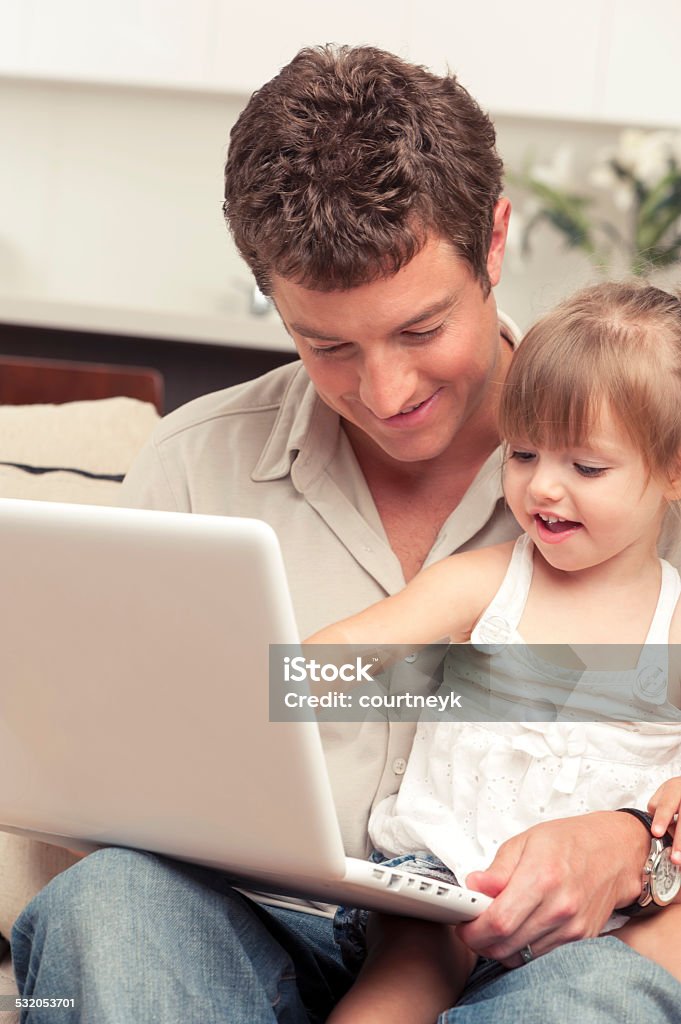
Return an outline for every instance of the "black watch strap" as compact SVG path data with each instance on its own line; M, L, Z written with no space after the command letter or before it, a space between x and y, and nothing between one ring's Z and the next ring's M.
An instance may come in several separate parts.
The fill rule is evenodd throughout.
M652 831L653 815L636 808L618 808L617 811L629 814L639 819L646 828L651 836L652 838Z
M636 808L618 808L617 811L629 814L638 819L648 831L653 838L652 829L653 816L648 813ZM643 908L639 901L637 900L626 906L621 908L616 908L616 912L628 916L632 916L640 912Z

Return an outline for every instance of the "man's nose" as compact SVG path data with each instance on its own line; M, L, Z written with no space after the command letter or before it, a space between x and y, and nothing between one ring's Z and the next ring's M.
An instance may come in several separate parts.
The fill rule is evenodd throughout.
M393 352L386 351L379 354L375 353L364 359L360 372L359 395L362 402L375 416L385 419L404 411L427 396L417 397L416 392L416 374L405 360Z

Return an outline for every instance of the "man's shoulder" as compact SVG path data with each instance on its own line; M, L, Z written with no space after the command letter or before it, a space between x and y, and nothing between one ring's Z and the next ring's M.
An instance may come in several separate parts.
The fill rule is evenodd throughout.
M201 396L172 411L163 418L155 430L155 440L157 444L163 444L179 436L209 427L216 422L256 417L260 414L269 422L273 420L283 405L290 401L298 404L309 385L309 380L300 362L296 361L276 368L262 376L224 389Z

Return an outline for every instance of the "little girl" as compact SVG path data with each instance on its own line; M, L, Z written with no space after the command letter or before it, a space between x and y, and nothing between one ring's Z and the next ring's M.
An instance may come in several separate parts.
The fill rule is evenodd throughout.
M670 648L669 665L659 666L659 651L681 642L681 581L675 568L657 557L656 546L669 505L681 496L681 301L655 287L607 283L583 290L533 326L515 355L501 401L499 427L506 449L504 488L507 502L524 532L517 541L453 556L417 575L403 591L308 639L307 643L418 646L449 638L453 644L471 643L489 660L490 645L503 650L495 691L502 699L531 696L565 709L562 722L420 722L401 790L377 807L368 825L372 843L385 858L427 850L464 882L469 872L486 868L501 843L542 820L625 806L655 810L656 835L672 828L681 798L681 774L681 671ZM451 927L371 915L368 930L369 955L355 986L330 1017L334 1024L407 1020L427 1024L456 1001L476 958ZM681 943L667 938L681 934L681 904L640 919L614 915L606 926L641 953L656 960L681 979ZM597 644L635 645L634 661L605 673L589 662ZM587 662L586 670L542 659L526 644L569 645ZM456 691L476 701L476 679L452 678ZM672 855L681 864L681 828ZM607 716L597 713L605 694L609 702Z

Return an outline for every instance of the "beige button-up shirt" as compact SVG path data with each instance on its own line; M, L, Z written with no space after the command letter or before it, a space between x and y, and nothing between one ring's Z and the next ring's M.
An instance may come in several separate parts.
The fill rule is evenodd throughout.
M274 527L281 544L300 633L303 637L402 588L405 583L400 563L390 547L370 492L337 415L318 398L301 363L292 363L248 383L199 398L165 417L132 467L123 485L121 503L128 506L260 518ZM363 857L367 851L367 821L373 805L398 789L412 742L415 723L386 724L375 722L323 724L322 737L346 853ZM458 550L499 543L518 535L518 526L504 507L501 491L501 457L499 449L489 457L458 507L450 514L428 556L426 566Z

